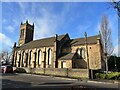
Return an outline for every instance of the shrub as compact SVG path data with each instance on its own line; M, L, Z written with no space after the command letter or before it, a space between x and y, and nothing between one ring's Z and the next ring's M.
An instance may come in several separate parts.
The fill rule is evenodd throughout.
M95 76L95 78L100 78L100 73L96 73Z
M120 76L119 74L118 80L120 80Z
M109 79L114 79L115 80L116 79L116 75L114 74L106 74L106 78Z
M111 73L106 73L108 74L104 73L97 73L95 74L96 78L102 79L115 80L120 80L120 72L113 72Z
M18 68L13 72L18 73L26 73L25 69L21 68Z
M100 78L103 79L107 78L106 77L106 74L102 73L104 74L100 74Z
M95 74L96 78L103 79L107 78L105 77L107 76L103 73L97 73Z

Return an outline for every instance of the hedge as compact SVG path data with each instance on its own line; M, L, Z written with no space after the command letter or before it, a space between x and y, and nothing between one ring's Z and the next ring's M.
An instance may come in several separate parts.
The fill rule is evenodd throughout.
M107 73L96 73L95 75L97 79L102 79L115 80L120 80L120 72L113 72L109 73L105 74Z

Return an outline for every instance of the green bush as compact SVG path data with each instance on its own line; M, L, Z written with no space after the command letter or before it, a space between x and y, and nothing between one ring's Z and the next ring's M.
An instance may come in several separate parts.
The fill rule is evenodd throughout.
M100 78L100 73L96 73L95 76L96 78Z
M106 78L106 74L102 73L104 74L100 74L100 79L105 79Z
M110 73L106 75L107 79L117 80L119 75L120 74L116 72L114 73Z
M107 78L105 77L107 76L103 73L97 73L95 74L96 78L103 79Z
M26 73L25 69L21 68L18 68L13 72L18 73Z
M120 76L119 74L118 80L120 80Z
M110 74L106 74L106 78L110 80L111 79L116 79L116 75Z
M96 78L102 79L115 80L120 80L120 72L113 72L111 73L106 73L108 74L104 73L97 73L95 74Z

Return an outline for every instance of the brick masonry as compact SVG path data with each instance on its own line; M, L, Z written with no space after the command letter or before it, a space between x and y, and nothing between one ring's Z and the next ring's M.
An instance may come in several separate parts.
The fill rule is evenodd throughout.
M88 74L87 69L74 69L60 68L22 68L25 69L27 73L31 73L38 74L47 75L60 76L66 77L79 78L88 78Z

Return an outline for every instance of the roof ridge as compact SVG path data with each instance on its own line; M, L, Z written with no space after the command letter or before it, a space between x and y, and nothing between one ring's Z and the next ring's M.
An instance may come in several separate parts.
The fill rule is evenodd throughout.
M49 37L38 39L32 41L34 41L47 39L52 38L56 38L53 36ZM63 35L58 35L58 37L67 35L65 34L61 34Z
M67 60L72 60L72 59L76 53L69 52L71 53L68 53L60 57L59 60L64 60L62 59Z
M54 38L56 37L48 37L46 38L45 38L34 40L22 45L21 47L20 45L20 49L22 47L26 47L28 45L33 44L31 43L36 44L38 42L42 42L42 45L41 46L46 44L47 45L50 40L50 42L51 44L48 45L52 45L54 41ZM58 38L58 40L60 40L67 34L62 34L64 35L59 35ZM46 40L47 40L47 41L46 42ZM51 42L51 41L52 41L53 42ZM44 42L46 43L43 43Z
M95 35L93 36L89 36L86 38L96 37L99 35ZM81 37L83 38L75 38L72 40L77 39L84 39L86 37Z

